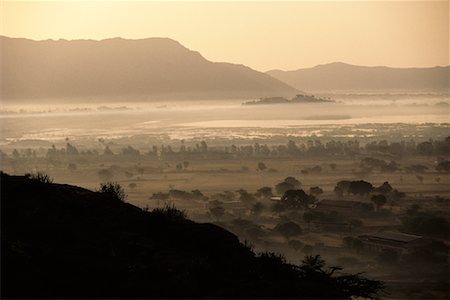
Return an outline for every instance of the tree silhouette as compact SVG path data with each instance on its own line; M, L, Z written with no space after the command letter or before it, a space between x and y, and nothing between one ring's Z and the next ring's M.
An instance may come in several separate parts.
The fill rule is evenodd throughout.
M386 196L382 194L377 194L379 195L373 195L371 198L371 200L375 205L378 211L387 201Z
M302 189L298 189L296 190L289 190L285 192L281 199L281 203L287 207L289 209L302 209L307 208L311 205L312 205L316 202L316 198L312 195L309 195L305 193Z
M125 201L127 196L126 195L124 190L121 186L121 185L117 183L107 182L109 183L104 183L100 184L100 192L111 200L123 202Z
M296 188L293 185L287 182L284 181L279 183L275 186L275 189L278 195L283 195L286 191L290 190L294 190Z
M353 181L350 183L349 192L355 195L359 195L363 196L369 194L373 189L373 187L371 183L361 180L359 181Z

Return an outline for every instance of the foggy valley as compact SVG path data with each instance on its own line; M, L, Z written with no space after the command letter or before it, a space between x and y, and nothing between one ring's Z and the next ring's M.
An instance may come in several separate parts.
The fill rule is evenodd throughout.
M379 67L342 63L325 63L309 68L273 69L264 72L237 62L217 62L171 38L143 38L53 39L17 38L5 31L0 38L1 70L0 144L2 248L2 298L160 298L449 299L450 145L450 103L448 55L445 65L433 67Z

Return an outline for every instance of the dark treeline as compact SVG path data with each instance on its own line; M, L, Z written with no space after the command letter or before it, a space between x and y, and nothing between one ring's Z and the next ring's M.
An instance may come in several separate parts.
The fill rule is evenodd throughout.
M290 139L287 144L273 145L254 143L255 144L237 146L233 144L229 146L209 146L205 140L190 146L181 141L180 147L168 145L153 146L149 149L137 149L130 145L121 148L117 145L104 143L104 149L94 149L80 150L74 145L67 143L66 147L60 148L53 146L47 150L45 156L49 159L55 159L59 157L74 156L103 156L110 157L115 155L130 157L144 157L158 159L212 159L280 157L293 158L325 156L383 155L390 156L420 155L425 156L441 156L450 154L450 136L442 140L430 140L418 143L412 139L407 141L389 142L385 140L371 142L363 145L358 140L340 141L333 141L309 140L305 143L298 143ZM20 150L14 149L10 155L0 151L1 158L34 158L39 156L34 149L24 149ZM110 148L114 147L114 151Z

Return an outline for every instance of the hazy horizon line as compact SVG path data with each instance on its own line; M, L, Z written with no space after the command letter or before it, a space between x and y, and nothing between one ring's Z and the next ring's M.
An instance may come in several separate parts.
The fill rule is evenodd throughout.
M165 39L173 41L179 44L190 51L194 51L200 53L203 57L209 61L216 63L228 63L240 65L243 65L257 71L264 73L275 71L288 72L293 72L301 70L310 69L317 67L336 64L340 64L345 65L358 67L379 68L404 69L421 69L442 68L446 68L450 67L450 62L446 65L420 66L402 66L400 67L388 65L367 65L357 64L341 61L331 61L313 65L287 69L276 68L265 70L260 70L241 63L226 61L212 61L204 57L200 51L191 49L187 47L182 43L174 38L161 36L153 36L137 38L130 38L119 36L100 38L102 39L84 38L76 38L72 39L62 38L54 39L56 38L37 39L26 37L9 36L1 34L0 33L0 37L4 38L17 39L22 39L29 40L35 42L56 41L89 41L100 42L104 41L117 39L134 41L154 39Z

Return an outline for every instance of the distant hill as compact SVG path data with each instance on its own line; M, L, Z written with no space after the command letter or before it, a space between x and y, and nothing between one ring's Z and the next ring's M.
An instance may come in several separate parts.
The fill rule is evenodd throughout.
M37 41L19 38L0 37L1 57L1 96L4 100L19 98L93 97L126 96L165 99L217 99L277 96L294 96L297 90L270 76L242 65L210 62L204 58L197 52L189 50L176 41L166 38L152 38L133 40L115 38L98 41L94 40L49 40Z
M331 63L313 67L291 71L271 70L266 73L296 88L310 92L325 91L329 92L336 91L430 91L448 92L450 80L449 77L450 67L413 68L370 67L353 65L342 63Z
M381 287L381 282L369 280L358 275L336 275L326 269L318 257L310 257L307 263L296 267L287 263L280 257L273 254L255 255L248 246L243 245L234 234L213 224L200 224L186 219L182 212L172 208L155 210L149 212L122 201L111 193L95 192L74 186L53 183L30 176L10 176L0 171L1 190L1 299L28 298L34 299L43 298L122 299L141 298L303 298L350 299L352 295L364 297L374 296Z

